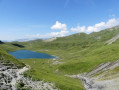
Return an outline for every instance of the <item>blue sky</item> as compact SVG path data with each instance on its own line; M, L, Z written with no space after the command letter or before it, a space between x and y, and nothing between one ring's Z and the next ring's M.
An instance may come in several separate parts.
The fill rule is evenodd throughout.
M85 32L86 33L96 32L106 28L109 28L113 26L119 25L119 0L0 0L0 40L12 40L28 38L32 39L33 38L41 38L58 37L68 35L75 33Z

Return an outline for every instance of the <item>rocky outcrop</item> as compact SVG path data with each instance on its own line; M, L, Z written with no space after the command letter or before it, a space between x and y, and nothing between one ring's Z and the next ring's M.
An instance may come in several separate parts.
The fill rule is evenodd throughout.
M21 90L21 88L25 90L30 90L28 89L37 90L44 90L42 89L47 90L57 90L57 89L53 83L46 82L42 81L34 81L30 78L26 77L24 77L23 73L29 69L29 67L27 67L27 66L20 69L16 68L18 67L11 63L4 63L3 61L1 62L0 63L0 90Z
M91 72L90 72L85 76L89 77L93 76L100 72L103 72L108 70L112 70L117 67L119 66L119 60L116 61L112 63L111 62L103 63L94 68Z
M13 79L17 77L16 72L17 68L14 64L10 63L8 63L0 62L0 89L1 89L5 90L3 89L8 90L12 90L14 86L12 86Z
M117 77L115 78L111 78L107 80L101 80L101 78L108 72L106 71L112 70L119 66L119 60L117 61L116 61L112 63L111 62L103 63L96 67L95 69L88 73L86 73L75 75L67 75L68 77L72 77L73 78L82 80L82 82L86 90L119 90L119 82L118 84L119 80L119 77L118 79L119 75L117 72ZM113 76L112 74L111 77ZM97 75L98 74L100 75Z
M106 29L110 31L119 29L119 25L111 28Z
M111 44L116 41L119 37L119 35L117 35L113 37L105 43L109 44L107 45Z

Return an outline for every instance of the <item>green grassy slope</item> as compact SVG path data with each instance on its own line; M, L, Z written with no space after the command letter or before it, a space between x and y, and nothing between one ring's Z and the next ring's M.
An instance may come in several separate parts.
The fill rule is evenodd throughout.
M31 70L29 70L26 74L35 79L42 80L44 80L56 83L56 86L64 90L69 90L69 89L73 90L77 89L78 90L83 89L83 87L80 81L66 77L65 75L69 74L70 75L74 74L78 74L86 72L90 72L93 68L102 63L107 62L111 62L115 61L119 59L119 49L118 40L117 40L113 43L111 45L107 45L106 42L110 39L118 34L119 34L119 29L116 29L112 31L108 29L102 31L89 34L90 35L83 33L79 34L75 34L65 37L61 37L51 42L43 42L42 40L38 40L26 42L22 42L21 44L25 46L25 49L27 49L39 52L44 52L49 54L58 56L61 59L55 60L61 63L56 65L52 64L56 61L50 60L35 59L29 60L30 59L23 60L23 62L31 66Z
M65 37L60 37L53 41L49 42L43 42L43 40L36 40L25 42L15 42L22 45L26 47L22 48L16 48L14 49L15 46L10 48L9 45L7 46L7 50L14 50L21 49L25 49L32 50L34 51L47 53L53 55L55 55L60 58L56 60L48 59L29 59L19 60L31 66L31 69L27 72L24 74L37 80L43 80L55 83L57 87L62 89L63 90L82 90L83 88L82 84L80 80L73 79L65 76L65 75L80 74L86 72L90 72L93 68L102 63L107 62L111 62L115 61L119 59L119 39L118 39L114 42L108 46L106 42L110 39L119 34L119 29L112 28L115 30L113 30L108 29L102 31L89 34L81 33L75 34ZM53 64L56 62L58 62L58 64ZM12 44L8 43L9 44L11 45Z
M83 88L80 80L76 80L65 76L61 73L56 71L58 67L56 66L58 65L53 65L53 61L51 58L50 60L46 59L26 59L21 61L23 61L23 62L31 66L31 68L27 73L26 71L25 75L31 77L35 80L43 80L47 82L47 81L50 82L55 83L56 86L62 90L84 90Z
M113 31L106 29L108 30L103 30L99 32L95 32L90 34L81 33L75 34L65 37L60 37L53 41L49 42L43 42L43 40L38 40L26 42L23 42L21 43L27 47L27 49L34 49L34 50L38 48L41 49L41 48L44 49L55 49L53 50L59 49L68 50L79 49L79 50L90 47L97 47L95 48L105 45L105 42L113 37L118 34L119 34L119 29L111 30Z
M9 54L5 51L1 49L0 50L0 62L9 63L13 63L19 68L24 67L22 66L26 66L21 62L19 61L15 58Z
M0 44L0 49L4 49L6 51L15 51L20 49L22 48L12 45L12 43L18 43L16 42L4 42L4 44Z
M108 61L112 62L115 61L119 59L119 45L115 44L111 44L113 45L104 46L100 48L94 49L95 50L88 49L79 53L77 53L77 55L80 55L79 58L72 59L72 57L65 63L59 66L59 70L65 73L72 74L76 74L80 73L87 72L91 71L94 67L100 64L106 62L110 62ZM75 54L76 56L76 52ZM72 55L74 56L74 54Z
M22 62L18 61L15 57L12 56L8 53L6 52L11 51L15 51L20 49L22 48L15 46L11 44L16 42L11 42L13 43L9 42L5 42L1 44L0 45L0 61L8 63L11 62L9 63L13 63L19 68L20 68L24 66L25 66Z

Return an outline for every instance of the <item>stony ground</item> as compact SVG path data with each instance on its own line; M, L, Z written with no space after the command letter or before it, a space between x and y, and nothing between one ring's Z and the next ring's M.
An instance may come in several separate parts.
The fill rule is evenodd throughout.
M109 75L109 70L112 70L119 66L119 61L116 61L112 63L108 62L109 63L103 63L101 64L89 73L85 73L76 75L65 75L76 79L81 79L84 86L86 90L119 90L119 74L117 71L115 74L111 75ZM107 76L107 77L104 76L108 75ZM95 75L98 74L100 75ZM107 78L108 76L108 80Z
M20 88L22 88L30 90L30 89L33 90L44 90L42 89L49 90L57 90L57 89L53 83L46 82L42 81L33 81L33 80L26 77L24 77L23 73L29 69L28 67L23 67L22 69L18 69L14 64L10 63L8 63L0 62L0 90L16 90Z

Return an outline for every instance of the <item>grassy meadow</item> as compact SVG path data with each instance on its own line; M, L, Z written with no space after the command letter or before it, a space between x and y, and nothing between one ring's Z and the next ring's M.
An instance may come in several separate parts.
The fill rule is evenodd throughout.
M0 45L0 47L7 51L13 51L21 49L30 50L32 50L38 52L45 53L59 57L60 58L55 60L53 59L21 59L18 61L22 62L31 67L29 71L27 71L24 75L34 79L35 80L43 80L49 82L55 83L56 86L62 90L84 90L81 80L71 78L66 76L66 75L81 74L85 72L89 72L95 68L98 65L102 63L108 62L112 62L118 60L119 60L119 39L116 40L116 41L109 45L106 42L116 35L119 34L119 29L112 28L115 30L105 30L98 32L92 33L88 35L89 34L82 33L78 34L74 34L69 36L57 38L56 40L49 42L44 42L42 39L25 42L11 42L14 43L20 44L24 46L24 48L22 48L11 45L11 43L7 43Z

